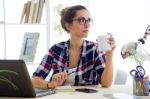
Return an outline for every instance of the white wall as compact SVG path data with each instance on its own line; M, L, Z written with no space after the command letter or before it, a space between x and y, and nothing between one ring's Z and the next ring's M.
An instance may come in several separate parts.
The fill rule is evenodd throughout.
M90 11L94 20L94 25L92 26L91 35L89 35L89 39L96 39L97 36L108 32L112 33L116 40L117 47L114 53L114 67L117 68L127 71L129 78L128 76L128 80L127 84L131 84L131 77L129 74L130 69L132 69L136 67L136 62L135 64L134 60L128 59L123 60L120 53L121 49L122 46L126 43L131 41L135 41L143 35L147 27L150 23L150 15L149 10L150 8L149 3L150 5L150 0L99 0L97 3L97 0L90 0ZM150 74L149 63L150 62L145 62L144 67L146 68L147 74ZM148 47L150 46L145 46ZM148 49L150 48L145 48ZM149 51L150 53L150 50L148 50Z

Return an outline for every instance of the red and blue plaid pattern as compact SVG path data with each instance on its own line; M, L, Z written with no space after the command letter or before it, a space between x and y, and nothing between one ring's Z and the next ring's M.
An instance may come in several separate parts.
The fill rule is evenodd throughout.
M79 85L81 83L85 83L97 85L98 84L101 82L100 79L106 63L106 56L104 52L99 52L97 49L97 44L93 42L85 40L82 46L80 55L76 71L75 76L75 85ZM69 67L69 48L70 40L66 41L68 42L62 42L55 45L51 47L48 54L45 55L41 63L37 69L33 74L33 76L38 76L44 79L45 79L51 70L53 70L53 74L60 73L58 72L63 72L63 71L68 69Z

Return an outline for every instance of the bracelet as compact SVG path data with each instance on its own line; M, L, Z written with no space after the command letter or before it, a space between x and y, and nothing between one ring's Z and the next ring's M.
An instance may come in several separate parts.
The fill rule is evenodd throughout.
M50 89L49 85L48 87L49 81L47 84L47 88Z

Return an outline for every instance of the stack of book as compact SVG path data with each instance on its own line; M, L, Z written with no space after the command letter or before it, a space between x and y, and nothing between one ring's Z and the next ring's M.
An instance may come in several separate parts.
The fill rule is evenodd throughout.
M42 14L45 1L46 0L29 0L31 1L26 1L28 2L24 3L24 5L21 17L20 23L40 23L41 21Z

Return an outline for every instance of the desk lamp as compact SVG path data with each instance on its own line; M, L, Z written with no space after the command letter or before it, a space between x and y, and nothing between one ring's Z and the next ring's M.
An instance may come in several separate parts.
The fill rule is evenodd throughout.
M138 41L134 42L130 42L124 45L123 46L121 49L121 55L123 59L128 58L126 57L134 56L134 57L136 61L136 63L138 63L137 65L139 65L140 62L141 67L143 63L143 60L149 60L150 62L150 53L149 55L148 51L145 50L143 46L144 45L146 40L147 40L147 36L150 35L150 26L149 24L145 32L143 37L139 38ZM143 93L141 94L140 91L137 89L135 88L140 88L141 90L141 87L137 85L136 86L135 83L136 81L136 85L137 84L136 80L134 77L135 81L134 83L133 86L133 93L137 94L138 95L146 95L145 90L146 90L145 88L147 88L144 83L144 87L145 85L144 89L144 94ZM142 61L141 63L141 61L139 62L139 59L137 62L137 57L140 57ZM148 82L150 86L150 81L148 81ZM148 89L149 91L150 93L150 89ZM147 78L146 79L147 81Z
M144 45L148 35L150 35L150 26L149 24L145 32L143 37L139 38L138 41L134 42L130 42L124 45L123 46L121 49L121 55L123 59L124 59L130 56L137 55L144 59L145 60L150 60L150 53L147 53L149 52L145 50L143 46L143 43Z

